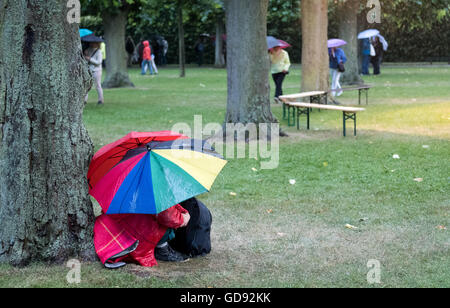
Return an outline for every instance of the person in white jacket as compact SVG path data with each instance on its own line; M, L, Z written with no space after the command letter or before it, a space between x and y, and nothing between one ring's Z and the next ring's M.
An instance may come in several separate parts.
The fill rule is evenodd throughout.
M92 74L94 79L94 83L98 94L98 105L103 105L104 103L103 91L101 83L102 77L102 70L103 54L102 54L100 42L91 42L89 48L85 52L85 58L89 64L89 68ZM88 93L85 98L86 103L88 99Z

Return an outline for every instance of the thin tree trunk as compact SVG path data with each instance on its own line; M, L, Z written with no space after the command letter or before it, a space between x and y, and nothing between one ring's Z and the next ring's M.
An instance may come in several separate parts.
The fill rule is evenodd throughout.
M178 25L179 47L179 61L180 73L180 77L183 78L185 77L185 41L184 36L183 15L183 0L179 0L178 5Z
M87 185L86 176L93 147L82 120L84 104L83 97L92 83L92 78L88 71L87 62L83 60L77 24L68 24L66 17L67 11L66 2L57 0L16 1L0 1L0 222L0 262L8 262L14 265L24 265L31 261L45 260L64 261L71 257L81 257L92 259L95 255L92 240L92 232L94 216Z
M226 123L240 123L244 124L251 123L272 123L277 122L271 111L270 102L269 73L270 65L266 40L267 32L266 28L267 18L268 0L225 0L226 10L227 54L228 86L228 93Z
M223 39L222 37L224 33L224 27L223 22L221 17L216 23L216 29L215 50L215 67L221 68L225 67L225 60L223 50Z
M328 0L301 0L302 24L302 78L301 87L302 91L317 91L315 90L327 91L329 87L329 60L327 44L328 34L327 36L328 24Z
M340 17L339 24L339 34L340 38L346 41L348 44L342 47L347 57L347 61L345 65L346 70L342 77L342 83L351 85L364 83L359 74L359 67L358 48L359 42L357 38L358 32L358 22L359 0L348 0L344 3L340 2L338 4L338 16Z
M105 34L106 48L106 52L107 56L106 61L106 76L102 86L106 88L131 87L135 85L130 81L127 69L128 57L125 46L125 40L128 12L125 10L119 10L117 14L104 13L102 16Z

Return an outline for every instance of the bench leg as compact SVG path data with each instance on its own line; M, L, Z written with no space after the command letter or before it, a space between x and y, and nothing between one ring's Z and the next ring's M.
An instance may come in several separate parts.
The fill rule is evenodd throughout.
M310 111L307 107L306 114L307 112L307 129L310 130Z
M290 124L290 117L291 119L290 114L290 110L291 110L290 106L287 106L287 114L288 126L292 126Z
M354 122L354 136L356 136L356 113L349 113L344 111L343 114L343 136L346 137L346 121L349 120L353 120Z
M307 128L309 131L310 127L310 108L305 108L297 107L297 129L300 129L300 118L302 114L305 114L307 117Z
M347 113L343 112L343 136L346 137L346 114Z
M296 115L295 112L295 108L291 106L286 107L288 108L288 124L289 128L291 126L295 126ZM291 122L291 108L292 110L292 125Z
M283 118L285 121L286 117L286 106L283 102Z
M360 106L361 104L361 91L363 90L359 89L358 93L359 91L359 100L358 101Z

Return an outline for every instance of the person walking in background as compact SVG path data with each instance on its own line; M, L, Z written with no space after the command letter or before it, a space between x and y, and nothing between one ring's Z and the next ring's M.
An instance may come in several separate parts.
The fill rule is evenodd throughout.
M205 47L204 45L203 38L199 38L194 47L197 54L197 63L199 67L203 65L204 51Z
M283 95L282 85L285 78L288 73L289 75L289 69L291 65L288 53L279 46L277 46L269 50L270 55L271 69L271 73L276 87L275 94L275 102L279 104L279 96Z
M97 37L98 41L94 42L91 42L89 48L86 49L84 55L89 64L89 68L92 74L94 79L94 83L98 94L98 105L103 105L104 103L103 91L101 83L102 79L102 67L103 57L101 49L101 45L102 39ZM86 104L88 100L88 94L86 94L85 100Z
M344 65L346 63L347 59L344 51L340 48L333 47L328 49L329 53L329 63L330 73L332 80L332 87L331 85L332 90L331 94L332 98L342 95L343 91L341 90L342 88L340 84L340 78L342 74L345 70Z
M370 55L370 40L367 38L363 39L362 40L362 74L365 75L369 75L369 67L371 58Z
M151 63L152 55L151 49L150 46L149 41L144 41L143 44L144 48L143 50L143 54L142 59L143 57L142 66L142 70L141 74L144 75L146 74L148 67L150 70L150 74L153 75L153 67Z
M134 42L130 35L129 37L128 35L126 42L125 48L127 52L128 56L127 64L129 68L132 64L133 60L133 54L136 47Z
M378 36L376 36L372 38L372 42L373 47L375 50L375 56L373 56L372 55L371 60L374 70L374 75L378 75L380 74L380 70L381 60L383 56L383 46Z
M152 69L153 67L154 74L158 74L158 70L155 62L155 55L153 54L152 53L150 62Z
M165 39L163 39L162 42L163 51L162 56L162 65L167 65L167 59L168 45L168 41Z

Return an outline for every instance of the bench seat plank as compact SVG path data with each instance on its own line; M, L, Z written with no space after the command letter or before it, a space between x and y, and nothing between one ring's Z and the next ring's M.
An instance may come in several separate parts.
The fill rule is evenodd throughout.
M353 113L360 112L366 110L363 108L352 107L344 106L336 106L332 105L314 104L308 103L294 102L287 102L286 104L293 107L312 108L322 109L343 111Z
M310 92L305 92L293 94L285 95L278 97L282 100L290 100L295 99L308 97L313 96L325 95L327 93L324 91L312 91Z

